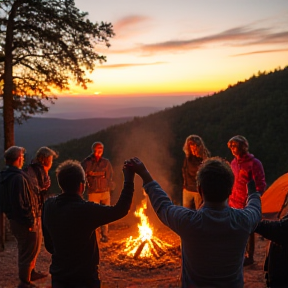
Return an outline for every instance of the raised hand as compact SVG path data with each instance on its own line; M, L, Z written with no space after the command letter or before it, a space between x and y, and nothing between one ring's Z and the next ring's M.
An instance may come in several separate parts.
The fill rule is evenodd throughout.
M149 182L153 181L153 180L149 172L142 161L139 158L135 157L133 158L132 158L127 162L128 164L129 165L133 167L134 172L138 174L142 179L144 183L145 184Z
M134 179L135 173L134 169L129 161L130 160L125 160L124 163L122 170L123 171L124 179L125 182L134 182Z

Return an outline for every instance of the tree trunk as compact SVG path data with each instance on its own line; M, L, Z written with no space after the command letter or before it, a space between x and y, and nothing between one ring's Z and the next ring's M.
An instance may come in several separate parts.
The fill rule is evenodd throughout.
M4 151L15 144L14 135L14 120L13 97L13 53L12 55L13 47L14 19L17 12L18 7L22 4L22 0L17 0L19 1L15 1L11 8L11 12L9 16L7 27L4 52L5 53L4 68L4 74L3 81L4 79L3 100L3 114L4 136ZM0 213L0 250L4 251L5 237L5 215L2 213Z
M11 12L9 16L7 27L4 52L5 53L4 68L4 75L3 112L4 137L4 149L7 149L15 144L14 139L14 120L13 97L13 57L12 53L13 45L13 39L14 17L15 17L19 2L17 0L12 7Z

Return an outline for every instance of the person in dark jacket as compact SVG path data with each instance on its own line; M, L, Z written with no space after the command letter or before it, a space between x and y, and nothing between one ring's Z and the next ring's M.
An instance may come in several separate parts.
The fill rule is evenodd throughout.
M26 167L23 169L28 176L31 189L37 197L38 201L38 211L40 212L38 216L39 217L38 221L39 225L39 237L38 241L39 245L37 255L38 256L41 249L42 239L43 239L42 234L41 219L40 219L43 206L47 191L50 186L51 182L49 177L48 172L52 166L54 159L58 157L57 153L53 150L47 147L42 147L37 150L35 159ZM47 274L35 270L35 262L31 274L31 279L35 280L43 278L47 276Z
M53 150L45 146L38 149L35 157L28 166L24 168L24 172L25 171L29 177L30 183L32 187L34 192L38 196L39 209L41 212L46 195L47 191L51 185L51 181L48 173L53 164L53 160L57 158L58 154Z
M56 177L63 194L47 199L44 204L42 217L44 241L47 251L52 254L52 262L50 267L50 271L52 278L52 288L100 288L100 282L98 273L99 257L98 244L96 238L96 229L100 226L119 219L127 215L131 205L134 188L134 172L127 166L123 165L124 182L124 186L121 194L115 206L103 205L83 200L82 195L85 189L85 173L79 161L67 160L58 166L56 170Z
M271 240L270 245L264 267L264 270L267 271L266 276L267 283L267 287L276 288L284 288L288 287L288 214L281 219L277 221L262 220L258 225L255 232L270 240Z
M229 198L229 203L230 207L239 209L243 209L246 205L247 199L248 198L247 183L254 180L256 186L256 190L262 195L264 193L266 186L265 175L262 163L258 159L254 157L254 155L249 153L249 145L247 140L244 136L236 135L229 140L227 144L232 153L234 157L231 163L231 166L235 179L232 191L232 193ZM253 232L249 238L246 249L246 254L244 262L244 266L250 265L254 263L254 258L255 236Z
M95 203L99 203L105 205L110 205L110 194L111 190L114 190L113 173L112 165L108 159L102 157L104 149L103 143L99 142L94 142L91 147L92 153L86 158L81 163L86 175L87 182L87 186L88 200ZM106 225L102 225L100 229L101 235L100 242L108 242L108 224Z
M182 168L183 186L182 199L182 203L184 207L192 209L198 209L202 202L202 198L199 192L197 191L196 176L198 169L201 163L210 156L210 153L206 147L201 137L197 135L191 135L186 138L186 140L184 145L183 150L186 156Z
M4 156L6 164L6 168L1 173L1 194L4 195L5 200L2 209L9 220L11 230L17 241L18 249L18 273L20 281L19 288L23 288L36 287L31 281L33 277L30 276L35 265L39 244L39 232L40 234L39 225L39 217L38 202L37 198L30 188L28 177L21 169L23 165L25 149L23 147L13 146L5 151Z

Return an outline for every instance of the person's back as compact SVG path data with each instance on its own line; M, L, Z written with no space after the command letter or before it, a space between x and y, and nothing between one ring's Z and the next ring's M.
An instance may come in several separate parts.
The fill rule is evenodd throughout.
M228 207L228 198L231 193L234 180L234 176L230 166L227 162L217 157L206 159L199 168L197 175L198 192L202 195L204 203L202 207L198 210L192 210L187 208L174 205L170 199L157 182L153 180L143 163L137 158L131 159L129 163L133 167L135 172L143 179L143 186L159 219L181 237L182 257L182 288L201 287L243 287L243 264L245 247L250 233L254 230L261 217L261 202L259 193L255 193L255 185L249 189L251 193L249 197L247 206L243 209L236 209Z
M119 219L125 216L128 212L130 208L134 187L134 172L130 172L123 168L125 183L119 199L114 206L108 206L86 201L81 197L85 189L85 173L82 167L78 161L69 160L59 165L56 171L58 183L63 193L55 197L47 199L43 208L43 234L47 251L52 254L52 262L50 266L50 270L53 288L100 288L100 282L98 274L99 256L98 244L96 238L95 229L103 225Z
M64 279L69 278L73 282L91 278L94 272L90 270L97 267L99 258L94 255L98 256L98 247L95 232L95 227L100 225L99 217L100 211L95 216L95 207L94 203L84 201L79 195L64 193L56 197L50 198L45 202L45 207L43 216L45 220L44 224L47 228L50 236L53 241L53 247L47 247L48 251L52 253L52 264L50 268L50 273L56 278Z
M189 210L185 211L181 211L181 216L175 218L173 226L179 225L176 231L181 238L182 244L182 249L183 277L187 279L182 280L183 283L195 283L197 287L243 287L243 268L244 250L248 238L253 226L257 222L257 218L253 211L246 211L251 209L249 208L243 211L231 208L227 206L220 210L212 209L208 207L204 206L197 211ZM181 227L178 223L181 222Z

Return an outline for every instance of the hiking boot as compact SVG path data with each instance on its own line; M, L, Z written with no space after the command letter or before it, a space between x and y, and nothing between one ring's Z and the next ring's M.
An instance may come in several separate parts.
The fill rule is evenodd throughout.
M109 241L108 237L104 235L104 237L103 235L100 239L101 242L106 243Z
M245 257L244 260L243 266L253 265L252 264L254 263L254 259L251 257Z
M48 276L48 274L43 273L39 271L35 271L34 268L31 273L31 281L39 280L40 279L44 278Z

